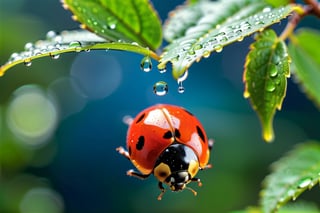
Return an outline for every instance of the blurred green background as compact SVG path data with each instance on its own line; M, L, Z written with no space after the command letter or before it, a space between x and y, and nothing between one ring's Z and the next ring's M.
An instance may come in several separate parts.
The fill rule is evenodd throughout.
M226 212L243 208L257 204L262 180L269 172L269 165L297 144L310 139L320 139L319 127L320 113L300 90L293 77L289 79L287 96L284 102L282 111L277 113L274 123L276 136L274 143L268 144L262 141L259 121L249 104L243 97L242 73L245 56L252 41L252 36L243 41L224 48L221 53L214 53L211 57L193 65L189 72L189 78L184 82L185 93L179 95L177 83L172 79L169 66L165 75L157 72L155 60L152 72L146 74L140 70L139 64L143 56L119 51L96 51L64 54L57 60L45 58L34 61L31 67L19 65L11 69L0 81L0 212L47 213L76 212ZM190 184L199 194L195 197L188 191L173 193L168 191L161 202L156 200L159 192L155 178L151 176L146 182L128 177L124 173L134 166L115 151L116 147L125 145L127 126L121 121L126 114L134 116L143 109L157 103L168 103L183 106L189 110L201 120L209 137L216 140L211 159L214 168L197 174L204 184L200 189L196 184ZM0 0L0 64L4 64L13 52L21 51L26 43L45 38L47 32L51 30L59 32L66 29L77 29L79 25L70 18L71 13L64 10L58 0L39 1L35 0ZM163 1L153 1L155 7L164 21L168 12L183 1L171 0L163 4ZM152 85L160 80L166 81L169 86L169 93L161 98L152 93ZM302 195L298 200L309 200L320 207L320 190L316 187ZM311 26L319 29L320 22L308 17L300 26ZM285 26L286 21L282 21L273 28L279 31Z

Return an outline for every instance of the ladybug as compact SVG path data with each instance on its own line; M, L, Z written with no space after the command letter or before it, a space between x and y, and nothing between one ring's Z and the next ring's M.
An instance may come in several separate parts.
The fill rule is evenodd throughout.
M213 145L213 141L208 139L202 125L194 115L182 107L164 104L159 104L148 108L139 113L131 122L127 134L127 151L122 147L118 147L117 151L132 162L139 172L132 170L127 171L127 175L136 177L142 179L147 179L152 173L158 180L158 186L161 192L157 200L161 200L165 190L163 183L167 184L172 191L180 191L184 189L188 189L196 195L196 191L186 186L189 182L197 182L200 187L202 185L200 179L195 177L198 171L212 167L208 163L211 149Z

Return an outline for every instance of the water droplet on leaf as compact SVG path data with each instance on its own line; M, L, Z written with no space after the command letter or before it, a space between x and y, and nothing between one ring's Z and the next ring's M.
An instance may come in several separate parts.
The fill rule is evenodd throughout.
M209 58L210 56L210 51L207 50L203 52L203 57L205 58Z
M163 96L167 94L168 92L168 87L167 83L163 81L158 81L160 82L156 82L153 87L153 90L155 94L159 96Z
M301 180L298 185L298 188L306 188L307 187L313 183L311 178L305 178Z
M222 45L218 45L214 47L215 51L219 53L220 52L222 52L223 48L223 46Z
M266 91L271 92L275 91L276 88L274 83L272 81L268 81L266 85Z
M31 67L32 63L31 59L27 58L29 59L25 59L24 61L24 65L29 67L30 65Z
M152 64L150 56L145 56L141 61L140 66L141 70L145 72L150 72L152 68Z
M52 31L48 31L46 35L46 39L50 41L52 41L56 36L56 32L51 30Z
M29 42L27 43L26 43L24 47L25 51L30 51L34 49L34 47L33 43Z
M81 43L78 41L73 41L69 43L69 47L71 48L75 48L73 49L77 52L80 52L82 47Z
M276 77L278 73L278 71L276 67L274 67L270 70L269 75L270 73L270 77Z

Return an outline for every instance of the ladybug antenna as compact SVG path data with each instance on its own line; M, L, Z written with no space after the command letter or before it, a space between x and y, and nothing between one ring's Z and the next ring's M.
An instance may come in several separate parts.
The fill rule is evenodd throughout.
M197 196L197 192L193 189L189 187L184 188L187 189L191 191L194 195L195 196Z

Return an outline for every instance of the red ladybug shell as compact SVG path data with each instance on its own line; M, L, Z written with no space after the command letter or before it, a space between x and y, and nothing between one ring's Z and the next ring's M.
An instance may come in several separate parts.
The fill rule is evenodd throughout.
M150 107L144 110L138 114L129 127L127 135L127 149L129 150L130 160L142 174L148 174L152 173L155 163L160 155L168 146L174 142L176 142L187 145L194 150L198 158L200 167L204 168L207 164L209 160L209 151L208 140L204 130L201 124L195 116L183 108L171 105L161 105L163 104Z

